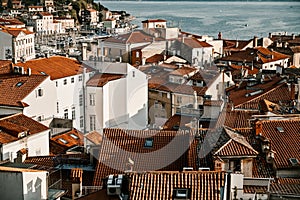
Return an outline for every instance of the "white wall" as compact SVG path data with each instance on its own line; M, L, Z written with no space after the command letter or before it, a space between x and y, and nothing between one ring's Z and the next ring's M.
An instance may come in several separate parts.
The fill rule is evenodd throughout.
M30 200L37 199L46 200L48 196L48 189L47 176L47 172L45 171L42 171L38 172L23 172L23 186L24 200Z
M39 116L43 120L54 116L56 112L56 89L54 83L50 80L50 76L45 80L37 87L26 97L22 100L30 106L24 108L23 114L34 119L38 121ZM43 94L42 96L38 96L38 92L39 88L43 90Z
M219 100L218 97L218 95L220 95L224 92L223 83L223 73L220 73L216 79L209 85L207 91L206 90L206 95L212 95L211 101L212 100ZM232 77L227 75L228 74L224 73L224 84L226 89L226 85L228 81L230 85L234 84L233 80L232 82Z
M28 156L45 156L49 155L49 130L47 130L40 133L33 134L13 142L7 144L3 144L2 148L3 160L8 159L13 162L14 162L14 160L17 156L17 152L23 148L28 148Z

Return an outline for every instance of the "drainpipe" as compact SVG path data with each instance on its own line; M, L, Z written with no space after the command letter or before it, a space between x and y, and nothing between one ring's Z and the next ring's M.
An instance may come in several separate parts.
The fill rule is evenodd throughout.
M86 95L87 97L86 92L86 77L85 79L86 72L86 68L84 68L83 73L82 79L83 97L83 113L84 129L84 134L88 133L87 132L86 117Z

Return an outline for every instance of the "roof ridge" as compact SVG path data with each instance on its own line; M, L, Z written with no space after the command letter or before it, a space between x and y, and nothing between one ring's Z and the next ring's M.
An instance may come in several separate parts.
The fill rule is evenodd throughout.
M277 89L281 87L287 83L285 82L282 83L275 87L270 90L269 90L262 94L257 96L258 97L254 97L254 98L239 104L234 107L238 107L246 103L249 103L255 100L256 100L261 97L267 95L265 94L270 94L268 93L272 92ZM259 89L262 90L266 90L264 89ZM279 81L280 82L282 79ZM276 83L278 83L277 81Z

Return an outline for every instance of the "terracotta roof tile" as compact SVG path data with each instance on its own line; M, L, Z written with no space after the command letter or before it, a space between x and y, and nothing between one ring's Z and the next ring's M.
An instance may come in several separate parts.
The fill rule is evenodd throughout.
M221 199L221 192L220 194L221 187L224 187L225 177L225 172L196 172L198 171L190 172L163 172L159 171L157 172L135 173L128 174L131 180L130 187L130 197L132 200L149 199L155 199L174 200L175 189L190 189L189 195L191 200L205 199L206 200L214 200Z
M192 48L199 48L212 47L212 45L211 45L206 42L197 40L196 38L188 37L183 37L185 38L181 38L177 39L181 42L183 41L184 44Z
M188 67L182 67L180 68L175 70L170 73L170 75L175 75L179 76L188 75L193 72L197 71L197 70L196 68Z
M300 122L299 118L291 120L276 120L262 121L256 122L261 124L261 135L269 139L270 140L271 148L275 153L274 158L274 164L277 169L284 168L290 168L293 166L289 160L291 158L296 158L300 162L300 145L299 147L300 141ZM282 129L282 131L278 129Z
M122 74L114 74L102 73L100 74L96 74L87 82L87 86L98 87L102 87L107 83L110 81L111 81L123 78L126 76Z
M226 133L229 137L229 140L217 150L213 155L223 157L230 156L255 156L259 153L258 152L254 150L254 149L246 140L242 135L238 134L232 130L228 128L224 127L224 129Z
M49 129L49 128L34 120L22 114L17 114L10 116L0 119L0 131L1 129L0 136L0 143L4 144L7 143L18 140L18 134L22 132L27 132L27 135L31 135L45 131Z
M294 96L293 98L290 91L289 91L287 83L284 82L282 78L278 77L272 77L272 80L259 84L249 87L243 86L245 87L235 87L235 89L229 91L229 98L233 103L235 108L248 109L254 109L258 110L258 106L260 101L264 99L270 100L271 101L275 103L278 103L279 101L284 102L288 102L294 99Z
M286 178L278 178L280 179L276 179L276 181L271 183L270 189L271 193L279 194L283 195L298 195L299 197L300 191L300 179Z
M51 153L58 154L62 154L66 152L69 149L76 146L83 146L83 134L77 130L75 129L72 130L65 133L61 134L55 136L50 139L50 149Z
M24 63L18 63L14 65L16 66L20 66L24 67L25 70L29 68L33 69L32 70L32 74L39 74L44 73L50 76L52 81L53 80L76 75L82 73L85 66L87 68L87 72L92 71L92 68L86 66L82 64L78 61L74 59L68 58L61 56L51 56L53 57L46 58L42 58L28 61Z
M17 37L22 31L25 35L34 34L33 32L26 30L28 29L20 28L12 28L4 27L6 28L2 28L1 31L9 34L15 37Z
M146 23L157 22L168 22L166 20L162 19L149 19L142 21L142 23Z
M26 106L25 102L22 102L25 97L29 94L36 88L44 81L46 80L48 76L42 75L33 75L33 74L29 76L27 75L17 75L11 74L13 75L0 75L0 105L19 107L24 107Z
M92 131L92 132L85 134L84 137L88 139L88 140L92 142L96 145L100 145L102 142L102 136L100 135L101 134L95 131Z
M169 166L160 166L161 170L181 170L189 164L195 162L187 160L197 159L195 158L189 158L188 155L196 155L189 152L189 145L194 139L190 137L195 133L192 132L178 131L167 131L151 130L147 131L135 130L108 129L104 129L103 140L99 155L99 161L97 165L94 181L94 185L100 185L102 184L101 180L110 174L117 174L129 169L128 168L129 157L134 162L133 171L144 171L155 170L157 164L159 166L162 160L166 161L173 158L170 157L170 152L175 153L182 150L185 152L178 158L170 162ZM153 147L148 148L144 146L145 144L146 138L153 138ZM107 162L114 166L113 168L107 166ZM170 143L174 144L178 142L181 144L173 145L167 145ZM153 155L152 157L146 156L140 156L149 154ZM162 148L159 154L155 153ZM125 151L125 152L119 150L121 149ZM188 149L183 150L185 147Z
M14 19L8 19L0 18L0 25L4 26L9 25L24 25L25 27L25 24L17 19L13 18Z
M135 31L133 32L128 33L124 34L121 34L117 36L108 38L109 39L104 40L104 42L119 43L128 44L128 43L132 44L139 43L149 43L153 41L153 37L144 33L141 31Z

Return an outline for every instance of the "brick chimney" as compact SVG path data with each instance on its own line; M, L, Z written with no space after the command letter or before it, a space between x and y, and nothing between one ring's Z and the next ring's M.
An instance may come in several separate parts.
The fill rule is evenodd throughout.
M256 135L260 135L262 131L262 123L259 121L257 121L255 125L255 129Z
M73 168L72 170L71 168L71 173L70 177L72 182L72 200L73 200L81 196L82 194L82 178L83 170L80 168Z

